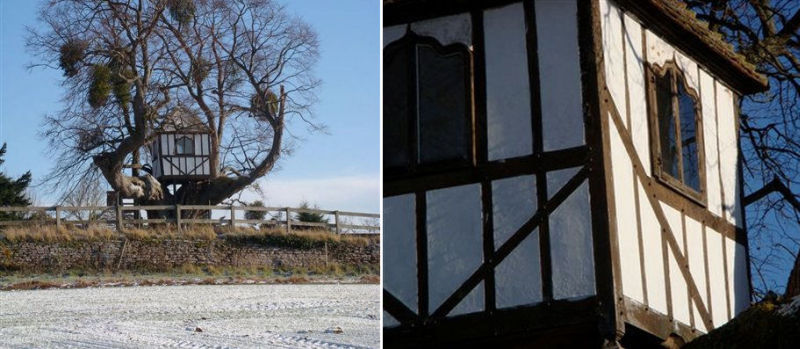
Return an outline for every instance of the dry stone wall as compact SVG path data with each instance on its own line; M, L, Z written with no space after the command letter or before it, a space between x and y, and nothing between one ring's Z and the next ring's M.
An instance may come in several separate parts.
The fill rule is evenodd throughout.
M162 271L186 265L197 265L223 267L242 267L305 268L323 266L330 263L337 263L343 265L372 265L376 270L380 260L380 248L378 242L372 241L365 246L350 244L339 244L309 249L299 249L244 243L232 243L224 240L206 241L174 240L153 241L120 240L116 241L76 241L59 243L26 242L0 243L0 268L35 272L60 271L75 269L110 270Z

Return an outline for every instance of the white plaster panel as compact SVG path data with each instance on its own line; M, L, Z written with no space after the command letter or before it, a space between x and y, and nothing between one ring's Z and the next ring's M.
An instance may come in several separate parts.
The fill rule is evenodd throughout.
M642 38L642 28L639 23L626 14L623 19L625 28L626 62L630 114L631 120L630 131L634 146L643 166L645 173L649 176L651 172L650 159L650 151L646 96L646 87L645 83Z
M595 285L594 264L589 201L588 182L584 181L550 216L549 224L550 228L550 240L553 286L553 295L555 299L567 299L583 297L595 294ZM559 189L550 187L551 176L559 177L559 171L548 173L548 191Z
M672 246L668 244L668 250L669 272L672 302L673 317L685 324L690 324L688 293L687 283L680 268L678 260L675 256ZM683 240L683 226L681 218L681 212L664 203L661 203L662 210L669 225L672 236L677 243L678 247L677 252L684 255Z
M494 236L494 244L496 250L515 232L527 221L533 216L537 209L536 190L536 177L532 175L513 177L492 181L492 193Z
M721 234L707 227L706 230L709 270L709 280L711 291L711 298L709 301L709 306L712 310L712 318L715 328L720 326L728 321L727 314L724 265L725 261L722 251L722 239Z
M193 136L194 146L194 151L196 155L205 155L203 154L202 141L202 135L195 135Z
M696 62L689 58L685 56L680 52L676 51L675 53L676 63L683 73L683 75L686 79L689 86L696 91L699 91L699 84L698 67Z
M210 142L209 135L205 134L202 137L202 143L203 155L208 155L211 153L209 152Z
M738 208L737 173L736 169L738 152L737 133L737 126L734 114L733 96L731 91L722 84L717 83L717 108L719 144L720 168L720 174L722 181L723 207L727 220L732 223L739 225L741 220L739 218L740 213Z
M429 278L429 295L430 307L429 311L433 312L448 297L479 267L483 260L481 190L479 183L430 191L426 193L427 201L427 231Z
M614 197L615 204L616 220L623 294L639 302L644 303L644 296L641 275L641 267L639 259L638 231L636 223L636 214L633 169L629 158L624 148L619 132L615 126L610 126L611 132L610 143Z
M722 217L722 204L720 184L719 159L719 155L717 145L717 128L714 87L715 81L706 71L701 69L699 78L700 80L700 89L702 108L702 118L704 140L705 156L705 166L708 210L718 216Z
M701 223L687 216L685 218L687 241L687 256L691 275L694 282L698 289L702 302L707 306L707 298L705 276L706 278L703 247L703 235ZM707 332L701 317L696 303L692 299L695 326L702 331Z
M383 242L385 246L392 246L383 250L383 287L414 312L418 310L417 270L415 200L414 194L408 194L399 196L388 197L383 199Z
M646 29L646 36L647 56L646 56L649 63L659 65L663 65L667 61L674 59L674 48L667 43L658 36Z
M535 7L538 49L539 78L543 131L543 146L545 151L574 147L584 144L584 130L582 104L582 94L578 40L577 5L575 0L564 1L535 1Z
M195 158L191 157L186 157L185 160L185 168L184 172L188 174L192 174L192 172L195 166Z
M470 291L448 315L449 317L483 311L484 309L484 302L485 298L484 294L485 290L484 282L482 280L474 289Z
M486 79L486 101L488 129L488 154L489 160L501 159L527 155L532 151L531 112L524 15L522 3L517 3L503 7L486 10L484 16Z
M161 149L160 150L160 155L172 155L167 151L169 150L168 145L169 147L169 135L159 135Z
M642 226L643 244L645 259L645 270L648 300L648 305L653 309L663 314L667 314L666 286L663 263L662 240L661 228L650 203L643 188L643 183L639 182L640 214Z
M383 317L382 319L383 323L383 327L389 328L391 327L395 327L400 325L400 322L398 321L393 317L387 311L383 311Z
M209 162L207 161L203 163L202 167L203 175L208 175L210 174L209 167Z
M496 297L496 308L500 309L522 305L537 303L542 300L542 292L538 229L531 234L522 241L519 246L510 253L495 269Z
M447 45L455 43L461 43L471 48L472 42L472 27L471 18L469 12L455 15L430 19L412 23L411 30L417 34L423 36L429 36L437 39L443 45Z
M732 312L733 316L735 316L749 307L750 303L750 286L747 274L747 259L745 247L741 244L733 242L730 244L735 247L727 253L730 259L733 255L732 262L734 266L733 281L733 291L734 298L732 302L733 311Z
M603 50L603 55L606 83L612 98L623 120L623 123L627 123L626 118L627 112L625 94L625 78L624 53L621 10L617 8L614 4L608 1L602 0L600 4Z
M384 48L393 42L398 40L403 37L406 33L406 25L394 25L396 26L384 27L383 30L383 46Z

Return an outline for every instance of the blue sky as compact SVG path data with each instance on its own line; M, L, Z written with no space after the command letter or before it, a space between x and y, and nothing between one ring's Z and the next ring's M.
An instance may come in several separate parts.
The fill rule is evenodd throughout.
M304 139L291 157L284 157L279 164L279 169L266 176L262 184L267 205L282 206L295 206L303 200L318 204L321 208L378 212L380 203L379 164L380 149L379 114L380 0L319 1L315 0L284 0L288 11L301 17L315 28L319 36L321 56L316 68L316 75L324 82L318 92L319 102L313 110L317 120L328 126L328 134L310 134L299 128L291 131ZM15 176L31 170L35 181L45 175L54 163L45 156L46 141L38 136L44 115L61 109L60 98L64 90L60 86L63 78L60 71L25 67L35 59L25 49L25 26L37 27L36 13L39 1L16 0L4 1L0 2L0 143L7 142L8 150L2 172ZM37 204L51 204L54 197L34 188ZM244 199L254 199L257 194L247 193Z

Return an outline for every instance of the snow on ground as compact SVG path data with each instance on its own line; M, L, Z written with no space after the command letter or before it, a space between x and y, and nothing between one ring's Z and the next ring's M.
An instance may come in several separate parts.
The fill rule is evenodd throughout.
M330 285L306 284L302 285L229 285L122 287L17 291L0 292L0 347L50 347L119 348L164 347L197 348L310 348L379 347L380 327L379 309L380 285ZM335 333L338 326L342 333Z

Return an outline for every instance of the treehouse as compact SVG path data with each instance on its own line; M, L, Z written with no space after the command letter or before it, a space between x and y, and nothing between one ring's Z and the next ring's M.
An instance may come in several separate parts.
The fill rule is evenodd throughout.
M152 175L163 184L179 184L191 180L200 180L210 178L213 174L210 162L211 145L210 140L211 133L207 126L194 114L186 108L178 107L169 113L163 120L162 128L154 135L153 142L148 146L152 169Z
M540 347L645 346L678 335L686 341L726 323L749 305L751 289L738 145L738 98L767 88L765 79L678 2L663 0L466 1L384 0L384 199L384 271L384 338L386 347L499 345Z

